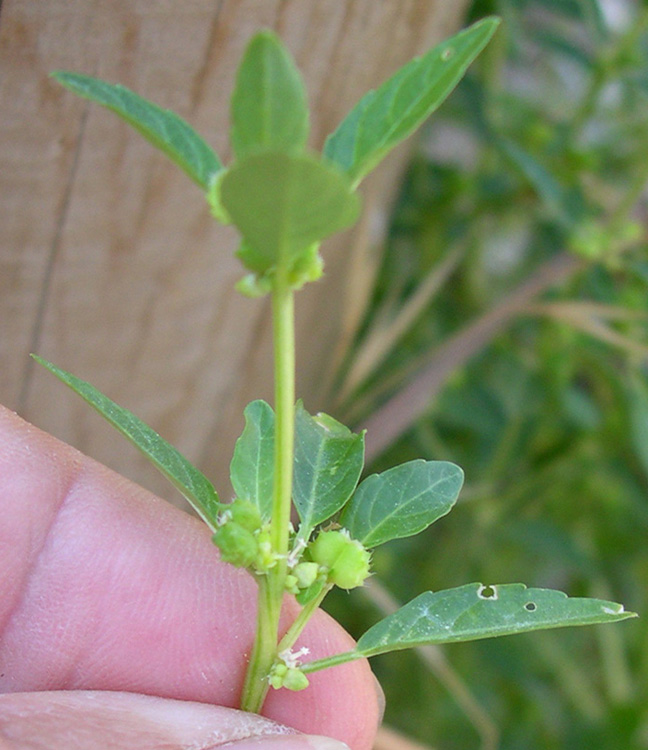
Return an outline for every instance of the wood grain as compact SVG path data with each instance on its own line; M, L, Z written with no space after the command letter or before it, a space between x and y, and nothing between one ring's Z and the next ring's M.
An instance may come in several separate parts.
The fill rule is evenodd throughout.
M37 424L119 471L172 499L175 495L146 463L75 396L33 365L27 354L33 350L90 382L150 424L225 488L232 445L242 426L242 408L249 399L271 396L268 302L242 299L231 288L242 272L233 256L236 233L213 223L198 190L181 173L111 114L72 96L47 77L53 69L71 69L121 83L188 119L227 161L228 102L237 61L250 35L261 27L272 27L282 36L304 74L314 115L311 144L316 149L361 94L458 26L465 3L424 0L263 0L156 0L4 0L0 26L0 400ZM346 290L343 283L354 235L349 233L326 246L327 278L299 296L299 391L311 409L326 409L319 388L337 339ZM367 184L368 210L380 218L388 208L405 155L401 149Z

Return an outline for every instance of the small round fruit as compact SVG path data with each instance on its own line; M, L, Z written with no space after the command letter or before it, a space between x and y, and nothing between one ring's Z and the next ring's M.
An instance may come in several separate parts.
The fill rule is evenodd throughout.
M301 562L296 565L292 572L296 580L296 584L299 589L305 589L312 585L316 580L319 573L319 565L315 562Z
M326 531L320 533L311 546L310 551L312 559L320 565L328 569L328 580L341 588L350 589L361 585L369 574L370 553L356 540L351 539L345 531Z
M217 530L213 537L213 541L221 552L221 559L238 567L250 567L254 562L259 552L257 540L253 533L234 521L229 521Z
M306 675L300 670L296 668L288 668L288 669L283 679L283 687L293 691L299 691L308 687L309 681Z
M262 521L259 510L256 505L247 500L239 499L235 499L230 505L228 510L231 515L231 520L251 532L255 531L261 527Z

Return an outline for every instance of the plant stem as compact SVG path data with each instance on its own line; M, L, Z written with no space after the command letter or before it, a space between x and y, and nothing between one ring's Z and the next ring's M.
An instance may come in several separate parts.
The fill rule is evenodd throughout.
M294 294L287 281L278 274L273 293L273 327L275 370L275 405L276 419L273 498L271 525L271 535L273 550L282 557L284 576L286 566L285 557L288 551L294 453L295 355L294 320Z
M325 597L332 588L332 584L323 587L321 592L311 601L303 607L301 611L281 640L277 650L279 653L292 647L310 618L320 605Z
M258 578L259 591L258 596L257 630L241 700L241 709L258 713L261 709L269 687L268 676L276 658L280 615L286 580L294 453L295 355L293 291L284 273L277 271L272 296L273 331L275 371L275 439L273 495L270 534L272 551L277 563L265 575Z
M281 599L277 608L277 598L274 594L270 576L258 576L258 604L257 629L254 644L247 671L240 706L242 710L253 712L259 712L261 708L269 686L267 678L275 658L278 625Z
M302 665L301 669L304 673L308 673L331 667L361 658L365 658L365 654L362 654L356 651L347 651L327 657Z

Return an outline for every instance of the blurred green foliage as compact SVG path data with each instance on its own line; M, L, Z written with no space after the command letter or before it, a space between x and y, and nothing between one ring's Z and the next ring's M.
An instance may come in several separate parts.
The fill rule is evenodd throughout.
M447 647L443 652L497 729L499 740L483 726L473 726L452 695L433 678L416 655L379 658L373 665L387 693L387 722L438 749L494 748L615 750L648 747L648 252L646 184L648 180L648 4L626 0L478 0L471 9L469 21L495 12L505 19L498 35L446 106L431 122L421 150L412 163L395 210L390 235L367 312L338 385L347 396L340 413L361 402L366 417L432 358L438 346L492 309L559 253L581 257L584 263L551 288L451 375L425 415L374 462L373 471L416 457L454 460L465 469L467 483L456 510L421 536L389 544L375 554L375 569L401 603L425 589L440 589L475 581L498 583L517 581L620 601L643 617L621 625L519 636ZM395 343L346 391L358 350L405 307L423 283L453 252L457 260L450 275ZM331 602L336 615L356 634L377 618L368 600L341 595L344 606Z

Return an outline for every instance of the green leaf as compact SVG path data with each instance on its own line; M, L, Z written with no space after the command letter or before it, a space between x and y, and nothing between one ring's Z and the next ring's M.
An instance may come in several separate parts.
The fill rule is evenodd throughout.
M400 142L412 134L449 95L463 76L467 68L489 41L499 23L498 18L488 18L480 21L434 48L422 57L413 59L377 89L369 92L363 97L333 133L326 139L324 155L348 173L356 184L370 171Z
M236 163L229 169L220 186L220 201L245 240L238 254L245 266L254 273L263 274L281 265L290 271L308 251L312 244L351 225L357 218L360 202L346 177L336 169L309 156L271 152L250 156Z
M463 482L463 472L457 465L442 461L426 461L418 459L368 477L360 485L340 517L340 524L349 531L350 535L369 549L391 540L416 534L450 511L456 500Z
M314 527L333 516L347 501L356 487L364 464L364 434L353 434L349 429L331 417L323 414L312 417L298 401L295 418L295 452L293 497L301 522L299 536L307 539Z
M223 168L219 158L207 143L195 132L191 126L173 112L164 109L143 98L121 85L114 85L89 76L70 72L59 71L51 74L57 81L74 93L97 103L112 111L132 126L186 172L195 183L204 190L208 189L213 179Z
M209 480L174 448L143 422L129 411L119 406L88 383L68 373L36 355L32 355L34 359L55 375L79 395L120 432L152 462L183 495L213 532L216 528L216 518L222 507L217 494Z
M289 54L281 42L272 32L264 31L254 36L248 46L239 67L231 104L231 143L236 157L240 159L258 151L293 151L302 149L305 145L309 129L309 116L306 95L301 76Z
M326 581L317 581L309 587L301 591L295 595L295 599L300 606L304 607L316 598L317 598L326 584Z
M249 500L257 506L265 522L271 518L272 504L274 467L274 440L275 418L272 408L263 400L256 400L247 405L244 411L245 427L236 444L230 467L231 482L237 497Z
M589 598L570 598L562 592L548 589L528 589L521 583L489 586L474 583L439 592L425 592L369 629L358 641L356 651L360 656L368 656L422 645L474 640L550 628L611 622L637 616L616 603Z

